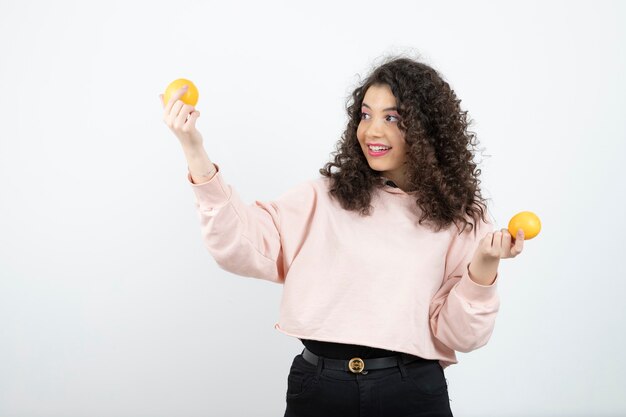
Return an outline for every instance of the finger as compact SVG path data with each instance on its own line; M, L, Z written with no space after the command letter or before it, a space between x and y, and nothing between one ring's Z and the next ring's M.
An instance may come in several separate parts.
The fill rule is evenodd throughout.
M172 109L170 111L169 116L172 122L176 122L175 121L181 112L182 108L186 105L185 104L182 100L177 100L173 105Z
M490 249L490 256L500 258L502 253L502 235L501 231L498 230L493 232L493 239L492 246Z
M496 248L501 247L502 247L502 231L500 230L496 230L498 231L494 231L493 236L493 240L492 247Z
M189 128L195 128L195 125L196 121L200 115L200 112L196 110L195 109L190 115L188 120L186 124L186 126L189 126Z
M166 105L166 112L170 113L168 111L172 108L174 103L178 100L184 95L188 88L188 85L185 85L173 93L170 99Z
M177 100L177 101L173 103L169 102L168 103L164 108L164 118L169 124L173 121L180 111L180 110L184 104L181 100Z
M522 251L524 243L524 232L521 228L518 230L517 237L515 240L515 250L519 253Z
M163 107L164 109L165 107L165 103L163 101L163 94L159 94L159 99Z
M484 254L491 256L493 251L493 245L494 233L490 232L485 235L485 236L481 242L481 249Z
M502 231L502 242L503 254L506 256L511 256L511 251L512 243L511 245L512 238L509 232L505 229L501 229Z
M177 100L173 105L173 106L169 111L165 110L164 118L167 125L171 128L175 129L177 128L176 123L177 118L184 104L181 100Z
M194 107L190 105L184 104L186 105L183 105L178 115L175 120L175 125L179 126L183 126L187 120L190 114L194 111Z

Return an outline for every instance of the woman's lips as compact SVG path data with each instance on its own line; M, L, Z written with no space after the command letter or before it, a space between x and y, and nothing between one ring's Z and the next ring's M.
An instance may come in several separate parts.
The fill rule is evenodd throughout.
M368 147L368 152L370 156L375 156L373 157L382 156L388 153L391 149L391 148L381 151L374 151Z

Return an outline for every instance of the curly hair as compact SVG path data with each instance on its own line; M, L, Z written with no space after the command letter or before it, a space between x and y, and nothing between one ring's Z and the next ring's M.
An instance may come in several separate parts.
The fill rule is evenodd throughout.
M461 233L470 224L470 231L474 226L469 220L485 219L487 208L479 188L480 181L478 177L481 171L473 161L475 147L479 144L475 134L467 129L472 122L460 107L460 103L451 87L432 67L408 57L392 56L374 70L348 97L346 105L349 120L346 128L336 146L334 161L328 162L318 171L325 177L330 178L329 192L347 210L358 211L360 215L370 215L372 193L376 187L382 185L381 173L370 167L357 139L357 131L361 118L361 108L364 96L370 86L388 84L394 96L400 117L398 127L404 134L407 150L407 183L411 190L416 190L416 205L420 210L419 225L425 222L437 231L454 223L457 227L462 223ZM330 172L333 167L339 168L334 172Z

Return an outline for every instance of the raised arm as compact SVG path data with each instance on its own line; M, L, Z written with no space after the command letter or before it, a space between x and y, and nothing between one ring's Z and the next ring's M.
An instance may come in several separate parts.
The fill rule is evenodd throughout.
M304 182L292 188L273 201L266 202L256 201L251 204L244 203L234 189L223 178L218 165L211 162L202 144L203 140L195 125L199 112L179 99L184 92L181 88L164 107L164 121L179 140L188 163L187 178L196 196L196 206L201 226L202 238L207 249L221 268L238 275L260 278L279 283L283 283L290 264L298 252L308 233L316 202L315 190L311 182Z

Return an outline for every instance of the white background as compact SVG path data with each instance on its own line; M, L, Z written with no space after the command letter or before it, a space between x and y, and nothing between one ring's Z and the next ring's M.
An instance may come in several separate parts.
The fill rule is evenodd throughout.
M501 308L491 340L484 348L458 356L460 363L445 369L454 416L605 416L626 414L625 382L624 223L625 113L625 9L624 2L436 2L398 1L304 2L1 1L0 12L0 416L281 416L284 411L287 375L293 357L303 349L299 341L275 331L282 286L221 271L203 246L185 159L177 140L163 122L158 95L173 78L191 78L200 90L198 125L210 158L220 165L224 178L246 201L271 200L298 183L318 176L346 124L345 101L355 86L384 55L406 52L437 68L453 87L472 120L485 154L476 156L483 173L481 186L499 227L506 227L511 216L524 209L536 212L544 223L540 236L527 242L520 257L501 261L499 288Z

